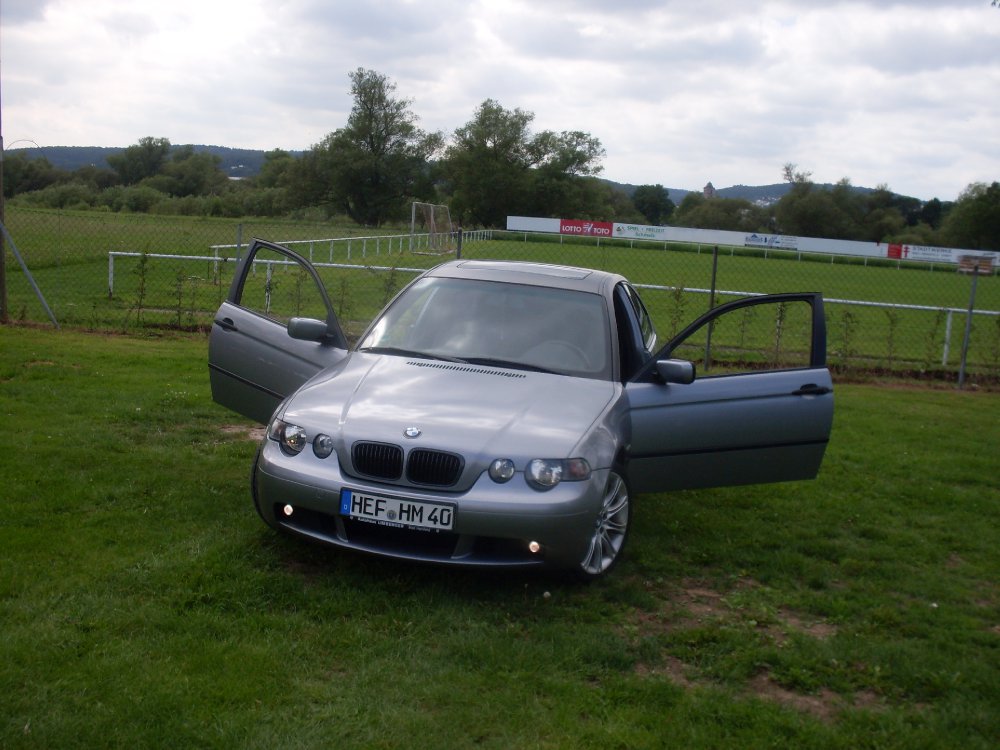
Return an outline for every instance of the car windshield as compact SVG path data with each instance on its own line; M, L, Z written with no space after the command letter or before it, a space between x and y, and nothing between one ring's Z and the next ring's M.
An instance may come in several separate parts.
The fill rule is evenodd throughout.
M427 277L412 285L400 295L359 344L358 349L410 356L423 356L486 365L502 366L603 379L611 378L611 361L608 317L603 297L591 293L547 287L476 280Z

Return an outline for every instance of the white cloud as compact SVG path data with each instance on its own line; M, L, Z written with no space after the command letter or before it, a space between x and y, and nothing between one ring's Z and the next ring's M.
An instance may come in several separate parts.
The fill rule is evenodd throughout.
M953 199L969 182L1000 180L1000 104L1000 12L984 0L926 0L913 2L735 3L729 1L605 0L405 0L341 1L185 0L3 0L3 131L7 143L26 138L43 145L128 145L145 136L251 148L305 149L345 123L351 105L348 72L362 66L394 79L424 128L449 133L467 122L485 98L535 113L535 129L586 130L606 147L605 176L618 181L695 189L710 180L717 186L779 182L782 164L793 161L822 182L848 177L859 186L886 183L894 190L924 198Z

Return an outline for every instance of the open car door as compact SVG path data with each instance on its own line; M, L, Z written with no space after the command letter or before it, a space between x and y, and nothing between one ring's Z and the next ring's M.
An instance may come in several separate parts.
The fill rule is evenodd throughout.
M752 297L718 306L678 334L626 384L632 430L627 470L635 492L655 492L678 489L809 479L817 475L832 427L833 403L832 381L826 366L825 321L821 294L804 293Z
M209 339L209 367L213 399L222 405L259 422L266 423L279 403L316 373L347 356L347 342L317 271L308 261L285 247L260 240L253 240L245 257L239 263L228 295L216 314Z

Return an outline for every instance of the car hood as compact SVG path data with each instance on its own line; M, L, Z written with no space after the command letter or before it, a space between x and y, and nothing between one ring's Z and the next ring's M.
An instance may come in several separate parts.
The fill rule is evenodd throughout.
M468 468L482 468L495 458L570 458L613 398L616 389L612 382L559 375L388 355L354 353L345 360L315 377L300 389L286 404L284 418L313 432L327 432L347 449L357 441L372 441L400 445L405 449L420 447L457 453L464 457ZM415 439L403 436L409 427L421 432Z

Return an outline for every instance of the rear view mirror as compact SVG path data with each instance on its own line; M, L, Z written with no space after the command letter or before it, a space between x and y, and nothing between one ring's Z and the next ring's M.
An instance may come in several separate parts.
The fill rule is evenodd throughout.
M323 340L327 337L329 330L327 323L316 319L292 317L287 326L287 330L290 337L296 339L301 340L318 342Z
M666 359L656 361L656 368L659 375L665 383L685 384L689 384L693 382L695 378L695 366L693 362L677 359Z

